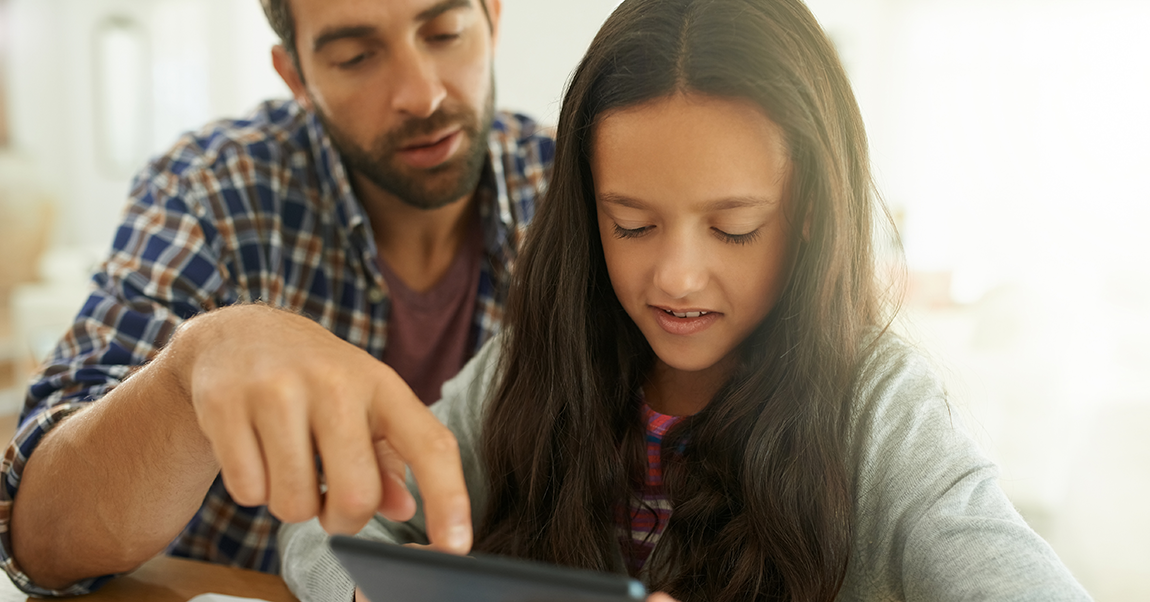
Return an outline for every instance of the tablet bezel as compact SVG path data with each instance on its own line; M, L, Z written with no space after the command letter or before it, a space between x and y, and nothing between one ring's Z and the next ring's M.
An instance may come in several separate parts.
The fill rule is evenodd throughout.
M508 602L630 602L645 600L647 593L643 584L624 575L597 572L487 555L459 556L436 551L338 535L330 538L330 547L358 586L374 602L469 602L489 601Z

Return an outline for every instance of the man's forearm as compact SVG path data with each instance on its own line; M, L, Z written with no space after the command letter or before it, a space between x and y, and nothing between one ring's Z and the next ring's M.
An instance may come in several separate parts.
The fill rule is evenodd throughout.
M46 436L27 462L12 509L11 540L13 556L26 574L39 586L55 590L86 578L130 570L162 551L196 513L219 469L209 443L199 429L194 410L167 365L174 360L168 352L88 408L67 419Z
M409 520L416 506L402 479L408 466L426 494L424 500L430 541L446 549L465 553L471 545L470 503L455 438L390 367L305 317L261 305L237 305L209 312L184 323L159 357L89 408L72 415L48 434L26 464L10 522L13 557L28 576L40 587L57 589L83 579L131 569L162 550L194 516L218 473L237 504L266 507L284 522L301 522L317 516L329 532L356 533L379 511L392 520ZM321 496L314 464L317 452L324 460L327 491Z

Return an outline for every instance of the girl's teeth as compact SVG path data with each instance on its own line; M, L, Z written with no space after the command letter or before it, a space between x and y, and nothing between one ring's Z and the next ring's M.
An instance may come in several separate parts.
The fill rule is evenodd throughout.
M671 314L678 318L694 318L699 317L708 313L709 312L689 312L681 313L669 311L667 312Z

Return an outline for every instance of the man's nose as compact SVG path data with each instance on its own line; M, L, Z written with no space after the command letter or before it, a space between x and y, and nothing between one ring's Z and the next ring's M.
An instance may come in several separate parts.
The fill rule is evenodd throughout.
M708 271L702 247L685 237L678 237L662 247L655 269L655 284L664 294L673 299L684 299L694 293L700 292L706 287L708 280Z
M409 48L404 52L395 57L396 68L393 72L395 91L393 98L393 108L398 111L419 118L429 118L440 106L446 96L446 89L439 77L439 73L433 60L415 48Z

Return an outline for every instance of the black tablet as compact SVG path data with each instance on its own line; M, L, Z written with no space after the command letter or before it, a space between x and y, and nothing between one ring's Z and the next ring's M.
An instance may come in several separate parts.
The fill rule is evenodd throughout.
M344 536L334 536L329 540L332 550L359 587L372 602L626 602L646 599L646 590L640 582L622 575L589 571L486 555L461 556Z

